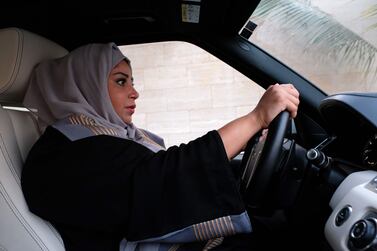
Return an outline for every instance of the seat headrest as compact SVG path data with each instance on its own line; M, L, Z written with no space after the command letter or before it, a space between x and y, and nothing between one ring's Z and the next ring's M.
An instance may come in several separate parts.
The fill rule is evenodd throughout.
M49 59L58 58L68 54L67 50L55 43L45 38L22 29L12 27L10 28L0 29L0 102L6 103L21 104L25 94L30 76L33 69L39 62Z

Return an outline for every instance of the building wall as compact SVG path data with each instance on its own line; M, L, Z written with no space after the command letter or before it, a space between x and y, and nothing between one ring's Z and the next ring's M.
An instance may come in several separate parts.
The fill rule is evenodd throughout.
M196 46L183 42L165 42L159 43L124 46L120 47L122 51L131 61L136 88L140 94L133 120L136 126L149 130L163 137L167 146L178 145L200 136L211 130L217 129L233 119L249 112L255 107L264 90L240 73L218 59Z

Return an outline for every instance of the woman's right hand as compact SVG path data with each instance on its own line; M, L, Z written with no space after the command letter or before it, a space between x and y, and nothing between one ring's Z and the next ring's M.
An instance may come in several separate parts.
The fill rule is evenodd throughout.
M266 129L272 120L282 111L287 110L293 119L297 115L297 111L299 102L299 94L292 84L276 84L269 87L264 94L253 111L248 114L230 122L218 130L226 151L229 160L230 159L237 155L243 148L251 137L261 129Z
M255 108L249 115L254 116L259 123L261 129L267 128L271 121L282 111L287 110L292 118L296 118L299 102L299 93L295 87L291 84L276 84L268 87Z

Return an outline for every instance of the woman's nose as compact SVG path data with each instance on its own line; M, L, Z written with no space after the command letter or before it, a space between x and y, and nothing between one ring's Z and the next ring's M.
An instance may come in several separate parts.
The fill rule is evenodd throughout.
M132 90L129 96L131 97L129 98L137 99L139 96L139 94L134 87L135 86L132 86Z

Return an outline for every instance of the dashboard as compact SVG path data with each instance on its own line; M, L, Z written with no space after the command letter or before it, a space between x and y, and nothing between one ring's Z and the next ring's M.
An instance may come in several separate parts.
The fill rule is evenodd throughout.
M351 174L343 181L334 194L330 202L330 206L333 210L325 225L325 235L328 242L335 251L354 250L376 250L377 246L377 171L359 171Z
M375 169L377 168L377 134L373 134L369 139L368 138L362 150L361 157L362 157L362 161L365 165L366 166Z
M352 166L352 171L340 184L337 188L330 201L330 205L332 212L327 221L325 227L325 236L332 249L336 251L350 250L354 251L365 250L377 250L377 93L344 93L330 96L322 101L319 109L330 130L329 134L332 135L333 140L326 149L326 155L336 158Z
M334 141L327 150L327 155L343 159L356 165L365 170L377 170L377 93L343 93L330 96L322 101L319 108L321 115L328 124L328 128L331 130L330 134L334 136Z

